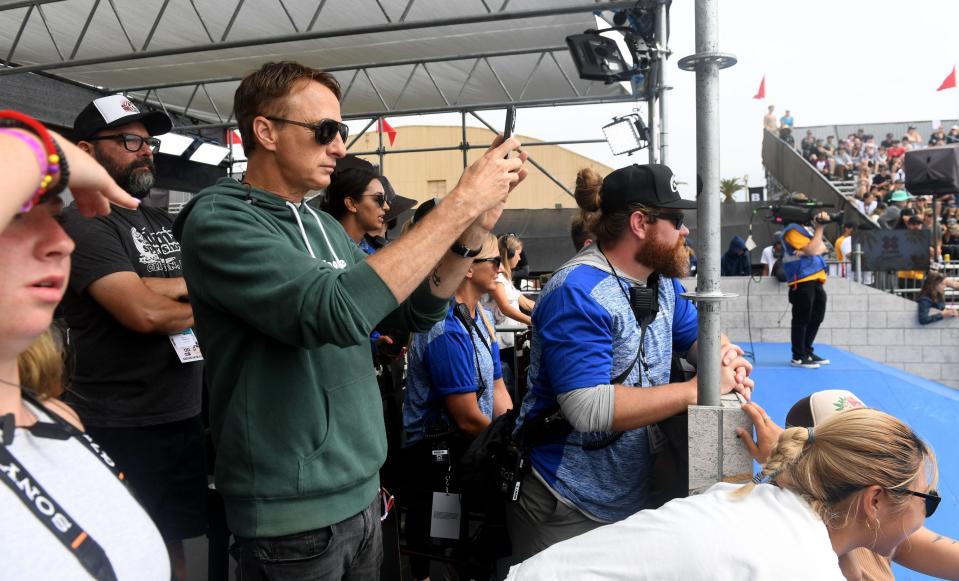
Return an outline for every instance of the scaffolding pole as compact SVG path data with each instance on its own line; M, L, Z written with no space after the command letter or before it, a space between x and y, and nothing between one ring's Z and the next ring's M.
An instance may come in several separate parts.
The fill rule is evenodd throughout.
M695 0L695 54L679 60L679 68L696 73L697 171L703 182L703 190L698 199L698 212L699 259L696 291L687 295L697 302L699 314L697 377L698 375L698 406L719 406L721 377L720 342L721 334L720 302L732 296L721 292L720 263L721 251L719 182L720 172L719 70L736 64L735 56L718 52L718 14L719 0Z
M666 0L659 0L655 33L656 38L660 49L659 54L658 94L660 134L659 141L659 163L669 165L668 146L668 113L666 92L672 88L667 85L667 74L668 70L667 61L669 55L668 42L668 12Z

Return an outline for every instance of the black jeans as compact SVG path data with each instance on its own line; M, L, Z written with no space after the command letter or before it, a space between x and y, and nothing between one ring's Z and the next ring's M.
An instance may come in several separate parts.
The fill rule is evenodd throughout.
M378 579L383 553L380 517L381 511L381 502L378 494L368 507L356 515L338 523L319 529L280 537L251 539L238 537L231 552L237 561L236 576L237 581L310 581L314 580L363 581Z
M825 314L827 297L823 283L816 281L809 281L794 285L789 292L789 301L792 305L792 314L791 333L792 353L793 359L801 359L813 353L813 343Z

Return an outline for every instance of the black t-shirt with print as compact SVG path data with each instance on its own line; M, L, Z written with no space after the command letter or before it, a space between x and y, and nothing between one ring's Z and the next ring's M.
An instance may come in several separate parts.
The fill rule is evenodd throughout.
M69 342L73 353L74 367L71 371L71 383L65 398L77 411L85 424L98 427L131 427L161 424L193 417L200 413L202 362L181 363L167 334L139 334L124 327L87 292L89 285L102 277L119 272L132 272L142 277L182 277L180 245L172 235L172 217L164 210L142 206L137 210L128 210L114 206L108 216L91 219L82 216L74 203L63 211L63 227L76 243L68 288L60 307L69 327Z

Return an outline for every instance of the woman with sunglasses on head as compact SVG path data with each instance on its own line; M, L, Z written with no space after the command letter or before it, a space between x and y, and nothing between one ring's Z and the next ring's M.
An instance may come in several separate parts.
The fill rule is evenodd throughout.
M491 311L495 328L513 327L522 330L532 324L531 316L526 313L532 313L535 303L526 297L513 285L513 270L519 263L524 243L514 234L506 234L498 238L498 246L502 268L497 275L495 287L488 292L488 300L484 301L484 306ZM515 331L499 331L496 336L500 347L500 357L506 384L511 394L515 393L513 364L515 351Z
M815 428L789 428L780 436L755 484L739 485L720 482L701 495L674 500L655 510L642 511L618 523L598 529L556 545L512 569L507 580L611 578L624 579L679 579L693 581L701 579L845 581L838 560L859 546L888 556L922 526L938 505L936 460L930 448L906 425L890 415L871 409L854 409L826 419Z
M333 172L322 208L341 223L349 236L368 254L372 254L376 251L367 238L370 233L377 234L382 231L385 217L390 208L390 201L378 174L365 168L353 167Z
M871 546L859 547L839 557L839 565L847 581L892 581L894 577L890 561L926 575L953 581L959 581L959 541L938 534L923 526L914 532L890 554L881 553ZM801 399L788 411L786 418L786 427L815 428L829 418L836 416L842 417L849 410L865 408L865 404L854 394L846 390L822 390ZM761 464L765 465L784 430L773 421L760 406L754 403L743 404L743 409L755 426L756 438L754 443L750 433L741 428L736 431L752 457ZM936 491L929 491L923 498L926 505L926 517L932 516L941 500Z
M0 314L0 446L0 514L4 514L4 526L0 536L0 561L13 579L170 579L169 561L160 533L126 487L115 464L84 433L76 413L56 398L62 390L63 359L49 330L53 312L66 287L74 245L58 223L58 188L69 184L80 209L88 216L108 214L110 202L134 208L137 202L121 190L89 156L28 118L12 118L21 123L10 130L8 111L0 114L0 173L5 177L0 189ZM19 212L8 211L11 201Z
M414 334L409 353L407 385L404 404L404 426L406 433L404 465L410 477L411 494L406 498L410 509L406 531L413 549L427 550L430 500L431 492L438 490L460 491L458 464L469 442L481 433L492 420L513 406L503 380L495 332L490 322L490 315L480 304L480 297L495 285L500 263L496 238L491 235L472 264L450 303L448 315L428 332ZM429 579L429 559L416 557L411 559L412 576L418 580Z

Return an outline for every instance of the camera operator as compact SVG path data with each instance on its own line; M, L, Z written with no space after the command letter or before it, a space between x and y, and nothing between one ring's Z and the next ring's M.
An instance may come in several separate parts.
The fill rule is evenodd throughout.
M823 237L824 227L830 220L830 215L823 210L817 214L809 213L811 219L805 224L791 223L784 229L783 238L784 251L783 265L789 287L789 301L792 306L791 340L792 346L791 366L814 369L830 362L814 353L813 344L825 314L827 297L824 286L827 277L825 260L821 257L827 250ZM810 201L803 193L795 193L789 200L788 204L807 205Z

